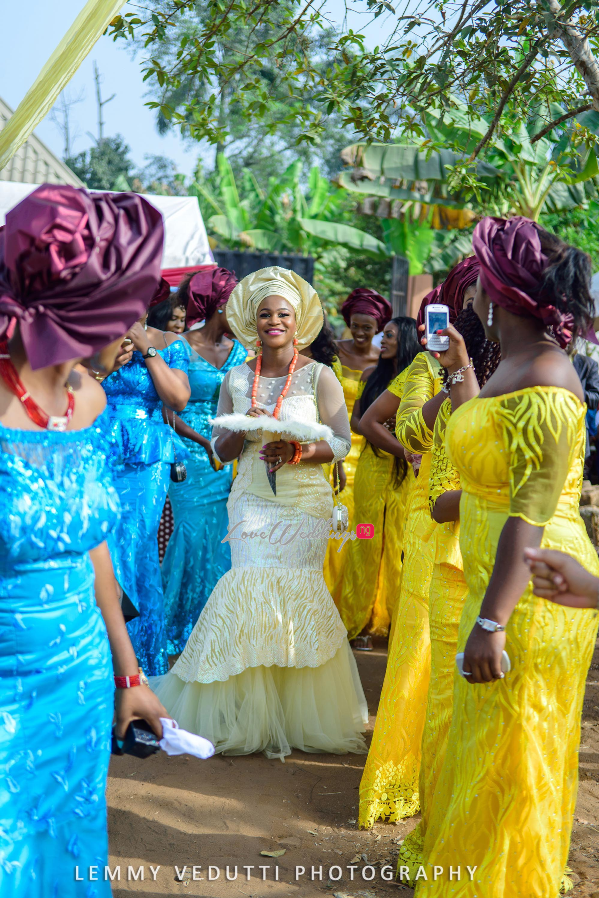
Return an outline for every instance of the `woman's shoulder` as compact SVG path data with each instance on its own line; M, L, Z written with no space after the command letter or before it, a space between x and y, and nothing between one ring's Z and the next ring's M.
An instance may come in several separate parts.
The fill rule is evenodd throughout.
M69 379L69 383L72 389L75 400L75 411L82 410L76 419L78 427L83 428L91 426L102 413L106 407L107 402L106 393L100 383L82 366L78 365L73 370Z

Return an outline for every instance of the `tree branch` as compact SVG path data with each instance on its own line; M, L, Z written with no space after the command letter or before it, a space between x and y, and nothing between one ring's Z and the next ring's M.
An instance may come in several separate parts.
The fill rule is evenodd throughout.
M540 131L531 138L530 141L532 143L536 142L542 138L556 127L574 117L593 108L593 103L587 103L565 113L563 115L552 121Z
M545 0L548 9L554 17L556 28L560 35L561 39L569 54L575 67L585 82L592 100L593 108L599 111L599 65L592 52L587 39L576 27L568 22L562 15L564 9L557 0ZM543 8L540 2L539 6Z
M505 89L496 110L492 121L486 133L475 148L469 158L469 162L473 162L491 138L500 119L504 109L516 85L522 76L530 66L538 54L540 48L545 41L549 39L547 35L546 37L539 39L535 42L522 63Z

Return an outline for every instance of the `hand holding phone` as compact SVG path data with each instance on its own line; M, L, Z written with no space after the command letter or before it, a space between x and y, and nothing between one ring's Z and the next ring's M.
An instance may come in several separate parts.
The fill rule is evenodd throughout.
M426 348L430 351L435 352L443 352L449 348L449 336L439 336L437 331L446 329L450 322L448 306L443 304L429 304L425 309L425 334L427 342Z

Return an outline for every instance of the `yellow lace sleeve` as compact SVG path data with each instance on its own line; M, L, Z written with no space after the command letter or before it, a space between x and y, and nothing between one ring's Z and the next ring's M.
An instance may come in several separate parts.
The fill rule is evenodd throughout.
M438 498L445 492L461 489L460 477L458 471L451 463L445 451L445 438L447 423L451 415L451 402L449 398L442 404L437 416L433 433L433 440L431 458L431 466L429 478L429 505L431 513Z
M510 516L517 516L536 526L544 526L554 514L571 466L577 452L584 451L584 422L585 408L572 393L564 389L539 387L509 395L499 400L497 413L503 435L504 446L509 462Z
M422 413L422 406L437 394L441 388L442 384L441 366L437 360L427 352L421 352L415 358L408 370L401 403L397 415L396 435L399 442L411 452L420 454L428 451L432 448L433 432L425 423Z
M356 400L360 399L364 391L366 385L366 381L360 380L359 384L358 385L356 396Z
M332 369L336 376L341 383L342 377L342 367L339 357L335 356L332 362Z

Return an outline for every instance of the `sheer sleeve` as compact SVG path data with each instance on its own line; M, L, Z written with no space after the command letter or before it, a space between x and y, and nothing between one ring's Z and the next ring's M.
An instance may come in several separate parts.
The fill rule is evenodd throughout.
M408 366L387 385L387 390L397 397L401 399L404 391L408 373L411 366Z
M441 367L438 361L427 352L421 352L415 358L408 370L401 403L397 415L396 435L399 442L411 452L420 454L431 450L433 438L433 432L425 423L422 413L422 406L437 394L440 390L442 385L441 374Z
M509 482L510 516L519 517L536 526L544 526L554 514L577 450L583 451L580 421L584 416L584 408L568 390L540 388L508 395L498 403L497 412L504 441L504 449L509 460Z
M215 417L232 414L234 410L232 397L230 389L230 384L231 368L225 376L220 387L217 411ZM212 427L212 442L220 436L229 432L225 428Z
M331 428L333 432L333 438L328 442L334 454L334 462L340 461L349 453L351 446L351 434L346 406L342 386L332 370L323 365L319 365L316 387L316 398L320 420Z
M461 489L460 477L456 468L451 464L445 449L445 439L447 423L451 415L451 402L449 398L442 404L437 416L433 433L433 438L431 458L431 466L429 478L429 504L431 515L438 498L445 492Z

